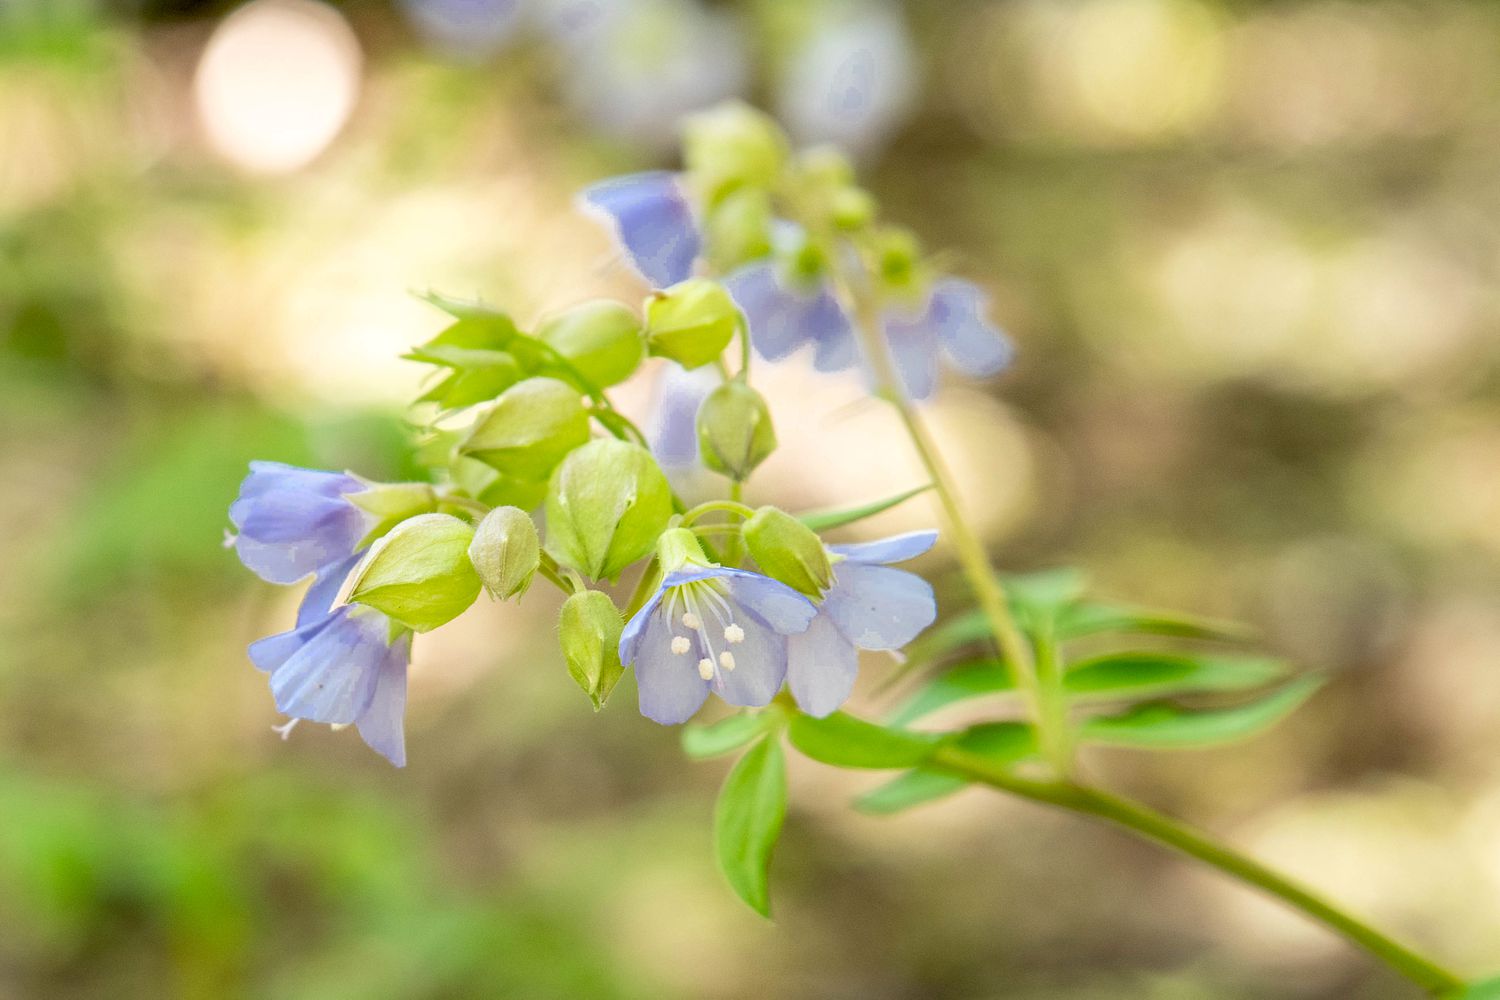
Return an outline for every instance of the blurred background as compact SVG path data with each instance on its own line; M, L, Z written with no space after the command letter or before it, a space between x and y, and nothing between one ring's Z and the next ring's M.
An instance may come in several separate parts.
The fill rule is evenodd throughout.
M887 820L852 813L848 799L881 780L793 762L791 813L773 871L774 924L757 919L721 885L709 847L712 800L727 765L686 763L671 731L640 718L629 679L598 717L566 676L552 637L553 595L538 588L523 610L486 603L415 647L406 771L395 771L350 734L303 726L288 740L243 645L288 623L298 595L257 582L222 545L226 509L251 457L409 477L404 410L424 372L396 356L444 324L412 291L484 296L527 321L590 296L644 294L571 195L593 178L672 162L676 117L734 94L775 111L801 142L836 141L857 154L888 211L986 287L1021 349L1017 368L990 386L952 384L929 410L1001 565L1015 571L1079 562L1102 594L1254 622L1272 648L1336 679L1290 722L1249 745L1190 757L1096 752L1091 770L1299 875L1470 973L1500 967L1500 57L1500 7L1471 3L1206 0L762 0L401 0L397 2L0 0L0 781L0 997L515 998L1403 998L1412 991L1325 933L1188 864L1114 832L976 791ZM752 497L801 508L872 499L920 481L889 415L798 359L764 372L785 444L752 485ZM937 512L916 501L868 525L877 534L934 523ZM924 562L949 613L963 605L942 548ZM622 388L624 407L647 420L659 371ZM890 705L874 692L890 661L870 659L856 700L862 712Z

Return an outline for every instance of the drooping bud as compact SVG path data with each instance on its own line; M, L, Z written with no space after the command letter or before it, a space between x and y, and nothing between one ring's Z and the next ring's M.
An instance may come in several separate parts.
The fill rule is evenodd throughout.
M572 594L563 604L559 620L559 639L569 673L582 690L588 695L596 711L601 708L623 672L618 652L619 641L623 628L622 615L608 596L597 590L584 590Z
M893 227L883 230L880 235L879 248L879 273L885 288L899 292L909 290L914 286L920 275L920 246L914 234L907 230Z
M569 454L551 477L546 502L547 551L560 562L594 579L614 578L631 563L649 553L672 514L671 488L652 454L638 445L611 439L597 439Z
M647 303L646 311L648 344L651 354L670 358L689 370L716 360L733 338L739 319L738 310L733 300L722 286L708 279L690 279L655 294Z
M811 597L818 597L832 584L832 572L827 553L819 537L798 519L775 507L763 506L744 523L742 530L747 549L765 574Z
M580 304L549 320L538 329L536 336L559 353L586 379L598 388L609 387L625 380L635 371L645 354L641 321L630 309L619 303L607 300L596 300Z
M845 231L859 230L873 221L876 213L876 204L873 196L863 189L855 187L839 189L834 196L832 202L832 216L834 224Z
M669 529L662 533L657 542L657 560L663 574L668 575L686 569L711 565L696 536L692 531L686 528L677 527Z
M452 620L474 603L482 584L467 553L475 531L465 522L448 514L430 513L404 520L375 543L352 575L349 599L381 611L400 624L418 632L427 632Z
M494 598L502 600L525 593L539 565L540 550L538 534L534 523L524 511L512 506L501 506L490 511L476 528L468 550L469 557L484 586Z
M461 452L486 463L505 475L532 481L544 479L565 455L588 440L588 419L579 392L559 380L541 377L523 380L507 390L479 416L460 447Z
M387 533L397 524L417 515L434 511L437 505L436 495L431 485L423 483L372 483L365 490L345 495L346 499L372 516L373 525L357 548L362 548Z
M772 208L769 193L761 188L741 188L728 194L705 215L704 228L708 260L716 272L726 274L743 264L767 256L771 249Z
M710 205L729 191L742 186L769 187L774 183L787 158L788 142L782 130L770 116L736 100L688 117L684 129L684 156L688 171Z
M698 411L696 425L701 458L709 469L742 481L775 449L777 441L768 406L761 394L744 382L735 378L717 387L705 398Z

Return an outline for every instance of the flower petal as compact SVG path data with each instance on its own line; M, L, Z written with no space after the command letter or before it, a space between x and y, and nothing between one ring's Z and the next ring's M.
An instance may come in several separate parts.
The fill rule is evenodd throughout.
M819 614L805 632L787 638L787 680L792 693L802 711L809 715L821 718L839 708L847 699L852 690L858 671L858 653L854 645L841 633L828 614Z
M328 615L348 575L358 563L364 554L363 550L353 554L347 559L320 569L299 606L296 624L299 628L323 618Z
M882 566L846 562L835 567L836 584L825 596L822 608L848 639L861 649L872 650L898 649L908 643L936 619L936 605L932 588L925 580L911 573Z
M938 536L938 532L931 530L911 532L870 542L828 546L831 552L844 556L848 562L870 564L887 564L905 561L923 554L932 548Z
M397 767L405 767L404 719L411 640L410 635L402 635L389 649L378 669L373 696L369 705L357 720L358 730L365 743Z
M276 584L290 584L348 557L367 531L367 519L359 509L341 498L332 498L313 493L278 490L247 501L237 501L231 517L237 516L240 531L235 540L236 551L243 563L263 579Z
M651 616L644 629L633 660L638 689L639 709L644 716L662 724L671 725L687 721L701 707L709 692L709 682L700 677L694 656L673 653L671 649L672 631L661 614Z
M720 569L715 573L726 580L732 600L747 609L777 632L786 635L798 633L806 629L817 611L816 606L804 596L792 588L761 574L742 570Z
M929 318L950 361L959 370L976 377L992 376L1008 367L1014 357L1014 346L1006 335L986 318L988 298L974 283L955 278L942 280L934 289L929 306Z
M628 665L636 658L643 635L660 604L666 589L662 586L636 613L624 626L618 646L618 655L622 664Z
M353 723L370 705L381 665L388 653L388 618L365 608L356 613L346 605L332 613L322 628L272 672L270 685L278 710L285 714L313 721L340 724Z
M736 706L763 706L770 702L782 685L787 671L787 639L771 626L750 613L735 617L743 633L741 642L720 645L714 658L713 690L725 701ZM734 669L726 670L719 658L726 651L733 657Z
M703 400L721 380L717 373L709 369L684 370L674 365L664 369L656 384L656 398L650 438L652 452L664 467L681 467L696 464L699 457L696 417Z
M930 397L936 389L937 384L939 347L936 329L932 324L930 308L914 317L895 310L886 313L885 330L891 354L909 396L918 400Z
M331 616L323 616L298 625L295 629L263 638L250 644L247 651L252 663L259 669L265 672L275 671L333 621Z
M617 236L637 270L656 287L665 287L689 278L700 249L700 239L690 206L676 175L663 171L654 171L611 178L587 188L580 197L583 204L603 212L613 223Z
M744 314L751 333L752 343L760 354L769 360L781 360L808 342L816 344L821 357L826 343L853 344L848 320L831 294L821 284L799 289L785 278L773 262L760 262L747 265L725 279L724 284Z

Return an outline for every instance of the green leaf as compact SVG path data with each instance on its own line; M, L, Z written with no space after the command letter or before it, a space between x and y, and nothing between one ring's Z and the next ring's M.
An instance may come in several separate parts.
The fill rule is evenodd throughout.
M771 855L785 817L787 793L784 753L775 736L764 739L749 750L732 769L721 790L715 809L715 843L719 867L737 895L763 916L769 916L768 878Z
M892 508L932 488L930 483L907 490L890 497L849 509L805 513L797 516L805 525L815 531L821 532L856 522L875 515Z
M789 729L789 739L801 753L814 760L840 767L881 769L911 767L923 762L934 750L941 739L938 735L890 729L837 712L821 719L799 714L792 717Z
M875 815L891 815L919 805L946 797L960 791L969 784L965 779L938 771L920 768L908 771L856 799L854 805L860 811Z
M1015 690L1013 680L1001 661L994 659L981 659L958 664L936 677L896 711L887 722L890 726L903 727L950 704L976 697Z
M1452 1000L1500 1000L1500 976L1472 983L1452 995L1444 994Z
M1323 683L1322 677L1308 676L1293 681L1262 698L1233 707L1212 709L1190 709L1171 703L1159 702L1140 705L1122 714L1090 718L1082 728L1082 737L1087 742L1151 749L1188 749L1218 745L1248 738L1270 728L1306 701Z
M701 760L729 753L748 743L769 729L775 720L772 712L759 712L734 715L710 724L690 724L683 729L681 736L682 749L691 758Z
M1239 642L1254 638L1253 630L1236 623L1171 612L1100 602L1082 602L1064 610L1055 625L1058 639L1071 639L1108 632L1161 635L1185 638Z
M1145 651L1113 653L1077 662L1069 670L1064 679L1064 686L1071 699L1114 698L1149 695L1156 696L1197 692L1221 692L1244 691L1263 687L1288 675L1291 666L1284 661L1269 657L1178 654Z
M1001 581L1009 603L1023 627L1034 627L1046 622L1053 622L1081 597L1087 583L1085 575L1074 567L1060 567L1006 578Z

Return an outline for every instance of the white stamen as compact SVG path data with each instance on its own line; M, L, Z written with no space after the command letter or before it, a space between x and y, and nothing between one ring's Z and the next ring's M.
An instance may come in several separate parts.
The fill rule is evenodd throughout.
M690 611L683 614L681 620L683 626L691 630L697 630L701 629L701 622L697 615Z
M701 678L706 681L712 679L714 671L713 664L711 660L707 658L701 658L698 663L698 671Z
M737 624L732 623L724 629L724 636L727 641L732 644L737 644L743 642L745 638L745 631Z
M672 652L677 655L684 655L689 651L691 644L687 637L681 636L674 636L671 641L670 647Z
M292 731L300 722L300 718L292 718L283 724L272 726L272 730L278 734L284 741L288 739Z
M728 650L719 653L719 665L726 671L733 671L736 665L734 655Z

